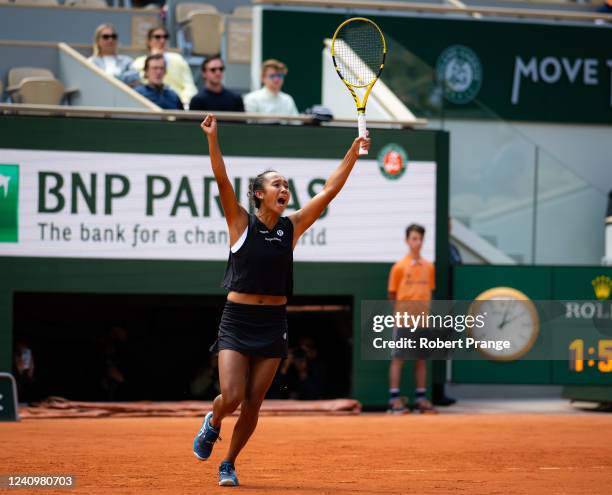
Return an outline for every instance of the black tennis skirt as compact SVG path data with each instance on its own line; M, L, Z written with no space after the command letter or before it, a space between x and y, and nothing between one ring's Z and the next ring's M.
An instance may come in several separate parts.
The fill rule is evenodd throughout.
M220 323L217 341L210 348L211 352L227 349L235 350L244 354L265 357L278 357L283 358L287 357L288 349L287 320L286 305L260 305L242 304L226 301Z

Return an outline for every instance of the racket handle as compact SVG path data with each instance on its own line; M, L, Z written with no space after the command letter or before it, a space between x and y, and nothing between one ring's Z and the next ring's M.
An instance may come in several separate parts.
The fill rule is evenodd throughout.
M357 122L358 120L358 133L359 137L367 137L366 121L366 117L364 112L359 112ZM369 150L360 147L359 151L359 155L367 155Z

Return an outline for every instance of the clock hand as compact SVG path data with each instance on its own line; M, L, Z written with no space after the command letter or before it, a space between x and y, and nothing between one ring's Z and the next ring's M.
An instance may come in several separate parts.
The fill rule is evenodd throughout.
M505 326L506 322L506 317L508 313L507 311L503 313L502 322L498 325L498 329L500 330Z
M502 328L509 323L514 320L520 317L521 315L522 314L518 314L514 316L514 317L502 322L502 323L499 328L501 329Z

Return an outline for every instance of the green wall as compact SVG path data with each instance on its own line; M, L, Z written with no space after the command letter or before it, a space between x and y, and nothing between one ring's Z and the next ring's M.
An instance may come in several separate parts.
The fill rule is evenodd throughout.
M379 25L387 38L389 48L382 79L418 117L497 118L519 121L564 122L611 124L612 120L610 104L611 71L607 65L612 37L612 27L604 25L574 25L567 23L523 22L483 19L434 18L422 15L375 15L369 10L366 15ZM308 10L270 8L263 11L262 58L278 58L290 67L284 90L293 96L300 110L321 102L322 52L324 38L331 39L338 25L346 19L359 15L359 8L346 14ZM482 83L474 101L458 105L445 100L443 106L431 103L436 99L436 65L443 51L454 44L468 47L477 58L482 74ZM511 101L518 56L527 65L533 59L538 67L535 82L532 75L520 79L518 101ZM278 41L295 39L296 26L299 31L299 43Z
M11 370L13 293L20 291L78 293L172 294L191 294L212 295L225 293L220 287L225 261L170 261L0 257L0 370ZM209 167L206 142L197 122L173 122L101 119L0 116L0 163L3 148L112 152L202 155L202 168ZM390 263L315 263L295 262L295 295L347 295L353 297L354 307L353 369L352 376L353 396L367 405L380 405L386 403L388 386L388 362L365 362L360 359L359 315L361 299L384 299ZM357 132L354 128L228 124L221 123L220 140L224 153L239 156L341 158ZM407 149L412 160L436 161L438 166L436 256L439 260L448 260L448 134L440 131L390 130L378 129L372 132L374 139L371 153L375 156L388 141L397 143ZM438 297L445 298L447 293L447 268L445 262L437 270ZM406 375L408 381L411 370L407 366Z
M454 298L458 300L472 300L484 291L497 286L511 287L520 290L533 300L595 300L592 281L596 276L603 275L612 277L612 267L567 267L464 265L455 267L453 284ZM591 369L586 369L583 373L577 374L569 371L568 361L557 360L551 361L521 360L513 362L473 361L455 360L453 364L453 381L457 383L541 384L565 384L612 385L612 373L599 373ZM555 330L544 326L541 331L535 346L548 336L544 333Z
M108 152L203 155L203 167L208 167L207 144L198 122L192 121L165 122L161 121L11 116L0 116L0 149L4 148ZM224 154L238 156L292 157L300 158L342 158L357 132L356 127L291 126L220 123L219 140ZM411 160L420 161L435 160L440 148L448 147L448 133L428 130L399 130L377 129L371 131L373 140L370 152L373 157L391 140L407 148ZM445 165L446 155L438 166L444 170Z
M218 295L226 292L219 286L226 264L222 261L197 262L193 261L156 261L67 259L49 258L6 258L0 258L0 308L1 370L10 371L10 360L13 293L18 292L47 292L103 294L108 293L131 294L185 294ZM390 265L383 263L313 263L295 262L295 295L352 295L354 302L353 319L357 329L359 318L359 300L364 299L380 299L386 297L386 283ZM358 353L354 351L353 388L355 396L367 402L378 395L380 385L386 397L386 383L380 384L380 377L386 377L386 363L366 363L361 361ZM216 328L203 322L202 331L216 332ZM359 333L355 330L354 349L359 349ZM87 322L83 322L83 330L87 330Z

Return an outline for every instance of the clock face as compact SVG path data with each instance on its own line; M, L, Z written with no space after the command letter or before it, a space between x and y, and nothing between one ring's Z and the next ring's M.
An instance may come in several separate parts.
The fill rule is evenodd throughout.
M539 330L539 318L534 305L525 294L515 289L504 287L499 287L482 292L470 306L470 313L475 316L477 314L485 315L484 324L481 328L475 326L469 331L470 336L477 340L510 341L510 347L501 349L476 347L479 351L492 360L505 361L515 360L527 353L535 343Z

